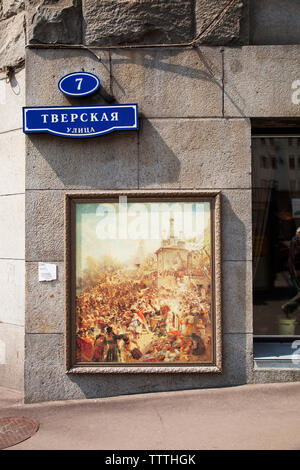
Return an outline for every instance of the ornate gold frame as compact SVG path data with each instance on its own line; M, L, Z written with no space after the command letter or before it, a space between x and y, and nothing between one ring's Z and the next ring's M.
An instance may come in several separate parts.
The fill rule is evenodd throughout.
M126 190L108 191L95 191L69 192L65 194L65 359L66 373L86 373L90 374L101 373L128 373L132 374L143 373L222 373L222 332L221 307L221 193L217 191L185 190ZM74 227L74 203L80 201L117 199L120 195L143 202L151 200L185 201L192 198L211 202L212 221L211 225L212 237L212 270L213 292L214 332L214 358L213 363L207 365L191 363L176 364L174 363L154 365L136 364L112 365L94 364L76 364L74 360L74 308L75 300L74 287L75 259L74 238L75 234Z

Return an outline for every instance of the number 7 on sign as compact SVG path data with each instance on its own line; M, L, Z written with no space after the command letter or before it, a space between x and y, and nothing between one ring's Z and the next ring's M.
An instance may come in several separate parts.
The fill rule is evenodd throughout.
M87 72L75 72L66 75L59 80L58 86L59 90L63 93L70 96L85 96L89 95L93 93L98 89L100 85L100 81L97 76Z
M83 79L84 78L78 78L74 80L77 82L78 82L77 89L78 90L82 89L81 88L81 86Z

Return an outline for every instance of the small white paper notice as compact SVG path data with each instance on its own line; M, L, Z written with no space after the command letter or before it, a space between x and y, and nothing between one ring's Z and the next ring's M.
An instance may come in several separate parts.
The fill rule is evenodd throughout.
M39 262L38 269L39 267L39 281L49 281L56 280L57 278L57 266L56 264L52 264Z

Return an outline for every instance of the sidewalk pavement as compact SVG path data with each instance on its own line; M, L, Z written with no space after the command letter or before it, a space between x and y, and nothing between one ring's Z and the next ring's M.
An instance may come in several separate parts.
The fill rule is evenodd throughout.
M254 449L300 449L300 383L245 385L235 387L134 395L100 399L77 400L23 405L21 393L0 387L0 417L21 416L35 418L40 424L40 429L34 436L10 449L50 449L159 450Z

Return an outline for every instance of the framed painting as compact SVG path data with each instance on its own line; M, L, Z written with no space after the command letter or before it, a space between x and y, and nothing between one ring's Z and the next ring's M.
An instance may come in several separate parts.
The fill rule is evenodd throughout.
M66 362L67 372L80 373L164 373L221 372L221 358L220 217L220 194L216 192L184 191L142 191L136 192L106 191L100 193L66 194L66 348Z

